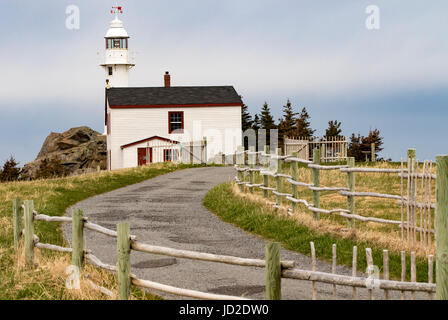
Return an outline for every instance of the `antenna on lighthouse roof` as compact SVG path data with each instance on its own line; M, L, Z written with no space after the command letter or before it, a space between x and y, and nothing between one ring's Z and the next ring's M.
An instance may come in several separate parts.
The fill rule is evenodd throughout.
M118 14L123 14L122 6L118 6L118 4L115 5L117 6L112 7L111 14L115 14L116 19L118 19Z

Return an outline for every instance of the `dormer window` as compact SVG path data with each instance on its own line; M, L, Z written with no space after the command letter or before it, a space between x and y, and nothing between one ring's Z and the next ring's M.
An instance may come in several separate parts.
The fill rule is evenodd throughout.
M115 39L108 38L107 40L106 38L106 49L128 49L128 40L127 38L123 38Z

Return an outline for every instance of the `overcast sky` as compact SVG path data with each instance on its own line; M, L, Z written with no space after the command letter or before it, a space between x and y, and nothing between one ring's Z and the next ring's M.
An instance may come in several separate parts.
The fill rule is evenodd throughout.
M310 0L304 1L290 0L173 0L155 1L128 0L119 2L125 9L121 17L130 36L130 50L135 52L136 67L131 71L130 86L163 86L163 72L170 71L173 85L234 85L253 114L258 112L264 101L268 102L276 118L280 117L282 107L289 97L296 110L307 107L318 135L323 135L329 119L343 121L343 134L349 136L353 132L367 135L370 128L378 128L384 136L385 148L381 156L399 161L409 147L416 147L419 159L434 159L437 154L448 153L447 129L448 111L448 36L448 3L444 0L369 0ZM86 125L103 132L104 92L104 71L98 66L104 51L104 36L113 17L109 11L115 1L103 0L38 0L2 0L1 28L0 127L0 163L12 154L23 164L35 158L46 136L51 132L62 132L74 126ZM367 5L377 5L380 10L380 30L368 30L365 25ZM66 29L66 8L70 4L80 8L80 30Z

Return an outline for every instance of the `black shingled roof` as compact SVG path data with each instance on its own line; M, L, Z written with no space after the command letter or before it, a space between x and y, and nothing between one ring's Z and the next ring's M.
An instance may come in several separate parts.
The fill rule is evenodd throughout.
M108 101L110 106L134 106L157 105L181 105L214 104L233 104L238 103L242 104L241 98L232 86L203 86L201 87L143 87L111 88L107 90Z

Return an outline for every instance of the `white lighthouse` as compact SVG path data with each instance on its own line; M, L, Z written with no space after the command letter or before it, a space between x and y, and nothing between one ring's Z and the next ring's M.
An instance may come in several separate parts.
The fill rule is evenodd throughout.
M122 13L121 7L114 7L115 19L110 23L110 27L107 32L105 38L106 53L104 63L100 65L105 69L106 77L106 87L129 87L129 69L136 65L129 62L129 36L123 26L123 22L118 19L118 13Z

